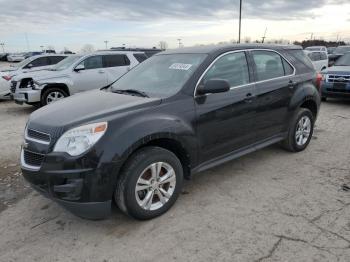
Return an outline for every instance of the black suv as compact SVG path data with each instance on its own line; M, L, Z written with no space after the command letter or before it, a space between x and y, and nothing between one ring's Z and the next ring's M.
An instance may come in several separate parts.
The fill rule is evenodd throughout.
M293 152L303 151L310 141L320 104L319 85L321 80L299 46L241 45L186 48L158 53L130 71L113 84L100 90L95 90L67 98L38 110L31 115L25 130L25 140L21 153L21 165L24 176L35 189L56 201L78 216L93 219L105 218L110 212L113 199L123 212L137 219L150 219L165 212L173 205L181 191L184 178L256 150L280 142L287 149Z

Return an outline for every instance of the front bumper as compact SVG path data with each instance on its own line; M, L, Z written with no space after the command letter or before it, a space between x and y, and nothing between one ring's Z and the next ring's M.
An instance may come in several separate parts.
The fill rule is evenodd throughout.
M322 97L326 97L341 98L350 98L350 83L345 86L345 88L341 88L341 89L334 87L333 83L323 82L322 81L321 89L322 93Z
M112 164L106 164L95 168L81 166L81 163L75 159L70 159L66 156L58 153L46 155L40 168L35 169L24 162L22 149L21 158L21 163L22 173L24 177L36 191L53 200L74 214L80 217L90 219L102 219L107 217L111 211L112 198L115 186L116 179L114 165ZM71 166L75 163L75 166Z
M23 90L15 91L17 92L11 94L12 99L17 103L20 104L27 103L31 103L40 102L41 98L41 90L33 90L32 89L25 91L26 90L21 91Z

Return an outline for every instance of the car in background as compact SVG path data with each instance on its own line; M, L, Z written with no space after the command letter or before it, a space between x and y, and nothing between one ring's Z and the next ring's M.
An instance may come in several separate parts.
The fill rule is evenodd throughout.
M15 77L11 83L11 91L14 101L20 104L24 103L37 106L43 106L77 93L107 86L123 75L131 69L140 63L138 57L145 57L145 54L141 52L121 51L100 51L84 55L71 55L66 59L62 61L49 70L21 74Z
M48 54L44 55L33 56L28 58L16 64L10 65L9 67L1 68L0 71L0 79L1 77L0 88L2 97L9 97L10 89L10 82L14 76L24 73L36 71L41 70L48 69L54 65L61 61L67 57L67 55L55 55Z
M326 52L322 51L311 51L305 50L306 55L309 57L317 72L319 72L325 70L327 67L328 69L328 56Z
M322 100L325 101L328 97L341 98L350 98L350 51L342 56L335 62L334 66L327 69L321 72L322 76L321 87L322 96Z
M30 58L28 57L39 55L43 53L44 52L35 51L37 52L29 52L25 53L25 58Z
M25 54L27 53L16 53L12 54L9 54L7 57L7 61L12 62L20 62L26 59L26 55Z
M328 55L329 55L333 54L336 48L337 47L328 47L327 49Z
M0 61L8 61L7 58L7 56L10 54L8 53L0 53Z
M338 59L345 54L345 53L350 52L350 45L346 46L339 46L334 50L333 54L329 55L329 66L332 66L337 60Z
M137 52L141 52L145 54L147 58L151 57L156 54L160 52L164 51L164 50L156 48L135 48L117 47L113 47L108 50L110 51L128 51Z
M327 52L327 47L323 46L309 46L311 47L306 47L305 50L310 51L320 51Z
M56 51L52 49L47 49L42 51L44 52L42 53L49 54L56 54Z

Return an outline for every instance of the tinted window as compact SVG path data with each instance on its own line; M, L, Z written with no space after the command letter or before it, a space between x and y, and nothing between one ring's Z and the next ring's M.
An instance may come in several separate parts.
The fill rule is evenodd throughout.
M50 65L52 65L56 64L64 59L66 57L60 56L52 56L48 57L48 58L50 62Z
M137 54L133 54L133 55L139 63L140 63L147 59L147 56L144 54L139 53Z
M102 57L100 56L92 56L94 57L90 57L81 62L80 64L84 65L85 69L93 69L102 68Z
M321 52L320 57L321 55L321 60L327 60L327 54L325 52Z
M306 68L314 70L314 67L312 63L308 57L306 55L303 50L288 50L288 52L291 56L292 55L293 60L295 60L300 61L298 62L303 64L305 69L306 66ZM305 70L302 68L300 68L300 70Z
M249 72L246 57L244 52L240 52L238 53L234 53L228 54L218 59L211 67L203 77L203 83L211 79L221 79L225 80L229 82L231 87L242 85L249 83Z
M294 73L294 69L286 60L282 58L284 70L285 71L285 75L290 75Z
M47 57L40 57L42 58L38 58L29 63L30 65L31 63L32 67L36 67L45 66L49 65L49 61L48 61Z
M126 66L130 65L130 62L127 56L125 55L104 55L103 58L103 63L104 67L113 67Z
M274 52L268 51L252 51L253 60L254 60L256 67L256 71L257 81L260 81L279 77L284 76L284 69L282 59L280 55Z

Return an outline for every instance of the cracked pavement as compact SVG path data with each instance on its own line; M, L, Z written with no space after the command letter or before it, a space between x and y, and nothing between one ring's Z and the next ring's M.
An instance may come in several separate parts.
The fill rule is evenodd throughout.
M0 261L182 261L350 261L350 193L343 185L350 185L350 102L331 100L322 105L313 140L306 151L295 154L284 151L276 145L251 154L204 172L185 182L184 192L171 210L161 217L145 222L136 221L124 216L115 208L111 217L102 221L89 221L75 217L53 202L32 191L0 213ZM18 153L26 118L33 109L6 102L0 102L0 120L3 127L0 131L0 136L9 138L1 142L0 166L17 164Z

